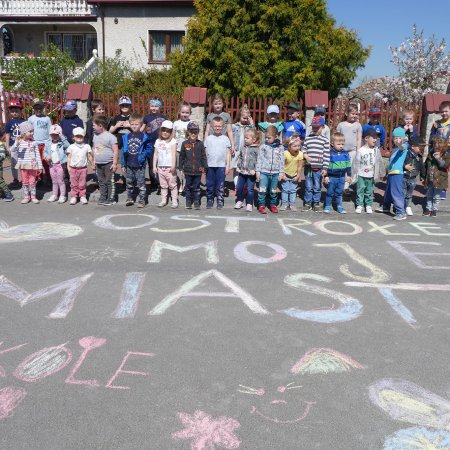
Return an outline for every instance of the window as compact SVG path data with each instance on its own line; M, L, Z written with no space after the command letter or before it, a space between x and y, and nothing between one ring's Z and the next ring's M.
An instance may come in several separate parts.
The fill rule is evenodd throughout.
M158 63L167 62L170 54L176 49L183 50L182 45L182 38L184 35L184 31L149 31L149 63Z
M54 44L63 51L68 51L73 59L78 63L89 60L92 56L92 50L97 48L97 39L96 34L68 33L47 33L47 46L50 42Z

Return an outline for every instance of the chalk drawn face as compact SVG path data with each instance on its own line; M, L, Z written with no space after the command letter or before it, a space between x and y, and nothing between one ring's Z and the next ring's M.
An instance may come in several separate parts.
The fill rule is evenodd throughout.
M245 385L239 385L238 392L254 397L255 399L251 406L250 413L256 417L277 424L294 424L303 421L309 414L312 408L316 403L313 398L309 398L300 381L291 381L284 385L279 385L276 389L268 390L263 387L253 387ZM315 348L310 350L290 369L290 373L296 375L305 375L324 374L348 372L354 369L363 369L364 367L347 355L343 354L332 349L322 348Z

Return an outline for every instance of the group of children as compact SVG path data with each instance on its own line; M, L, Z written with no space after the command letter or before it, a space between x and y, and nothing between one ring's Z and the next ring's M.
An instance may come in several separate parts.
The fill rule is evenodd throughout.
M91 102L92 118L85 124L76 114L76 101L68 100L64 106L65 117L58 126L45 115L44 101L35 98L32 104L34 114L27 120L22 118L22 103L12 99L8 106L10 118L5 127L6 148L0 144L0 189L6 202L15 199L2 177L2 162L9 151L14 186L18 185L18 170L22 180L22 203L39 203L36 194L36 183L43 171L52 182L52 194L47 201L63 203L67 201L66 178L70 177L70 205L87 204L86 183L88 163L94 168L100 191L99 205L109 205L115 202L115 176L120 158L127 189L126 206L144 207L146 198L146 165L152 185L158 183L161 194L160 208L170 203L172 208L178 208L179 193L185 193L187 209L201 207L201 180L206 180L206 208L224 208L225 178L232 172L236 191L235 209L253 210L255 187L258 191L257 206L260 213L296 210L296 199L300 181L304 175L305 183L303 211L331 213L333 199L338 213L346 213L342 195L350 193L350 186L356 186L356 213L373 213L373 191L376 182L387 176L387 184L382 207L376 211L389 212L393 203L396 221L413 214L410 204L418 176L424 181L427 191L426 215L435 216L442 191L448 187L450 119L450 102L443 102L440 107L442 118L433 124L427 158L423 160L424 140L419 137L412 112L404 112L402 124L392 134L394 144L386 171L379 149L386 141L386 131L379 122L380 109L371 107L368 124L360 126L357 106L350 104L343 122L339 123L331 137L329 128L325 123L325 106L318 106L308 129L300 119L300 104L290 103L287 108L287 121L279 121L279 106L270 104L267 110L267 121L254 125L248 106L241 108L238 121L233 125L230 115L224 111L224 99L218 93L213 99L211 112L207 117L203 141L199 139L201 131L198 123L190 120L191 110L189 103L180 103L177 121L173 122L162 114L162 100L153 97L149 103L150 113L144 117L132 111L132 101L124 95L119 100L120 113L109 121L105 116L105 107L99 99ZM323 210L320 206L322 185L327 187ZM135 199L136 187L140 191Z

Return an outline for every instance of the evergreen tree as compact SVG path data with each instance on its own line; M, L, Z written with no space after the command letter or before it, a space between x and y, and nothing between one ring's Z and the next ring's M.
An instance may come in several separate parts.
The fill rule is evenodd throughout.
M281 98L295 98L301 95L305 89L327 89L333 97L340 89L348 86L356 75L357 69L363 66L371 50L363 47L355 32L335 26L335 20L327 13L326 0L194 0L198 12L188 22L183 53L177 52L173 53L172 62L184 84L208 87L211 92L219 92L225 95L270 96Z

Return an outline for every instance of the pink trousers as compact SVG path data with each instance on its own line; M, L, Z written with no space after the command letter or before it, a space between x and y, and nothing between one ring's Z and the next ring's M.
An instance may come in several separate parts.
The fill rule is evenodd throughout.
M71 186L71 198L75 198L79 195L80 198L86 196L86 187L87 167L80 168L74 167L69 167L70 180Z
M66 197L66 186L64 180L64 170L61 163L54 163L50 165L50 174L52 181L52 194L58 197L58 191L62 197Z

